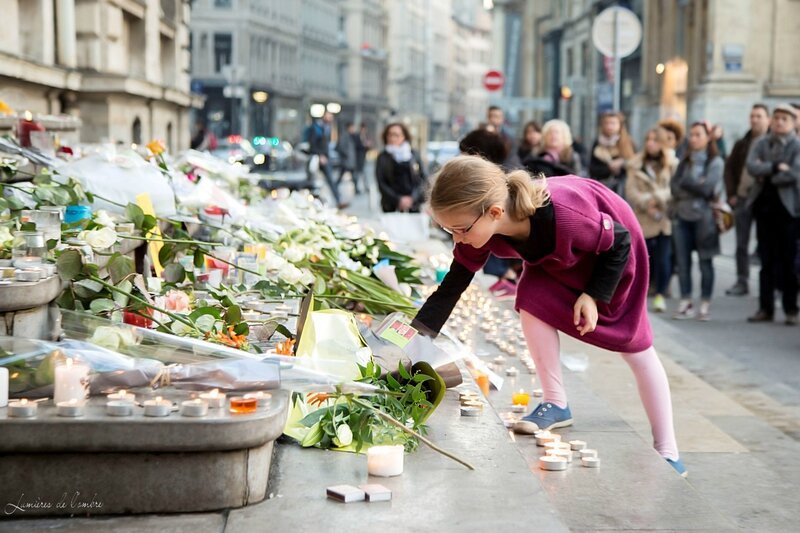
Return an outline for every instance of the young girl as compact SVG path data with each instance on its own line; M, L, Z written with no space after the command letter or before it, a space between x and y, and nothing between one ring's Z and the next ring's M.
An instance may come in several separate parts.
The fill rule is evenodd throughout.
M670 392L666 374L652 345L652 333L646 311L648 275L646 246L634 214L624 200L599 183L574 176L534 180L523 170L506 174L498 166L475 156L459 156L449 161L440 172L430 192L430 206L434 219L455 238L454 261L442 284L419 311L414 323L426 334L435 334L442 327L461 295L491 253L500 257L521 258L525 266L518 285L515 307L520 314L522 327L544 391L543 402L514 426L515 431L526 434L573 424L563 384L559 356L559 331L605 349L618 351L632 368L653 432L656 450L683 476L687 472L679 457L672 421Z
M589 176L599 181L619 194L623 195L626 176L626 162L634 156L635 150L624 123L624 115L617 112L608 112L601 115L600 119L599 134L597 139L592 147L589 169Z
M666 312L665 297L672 271L671 246L672 225L667 209L671 199L670 181L677 165L677 160L664 148L659 140L658 130L654 128L647 132L643 151L628 162L625 197L633 208L645 238L650 258L651 281L655 289L653 307L656 312Z

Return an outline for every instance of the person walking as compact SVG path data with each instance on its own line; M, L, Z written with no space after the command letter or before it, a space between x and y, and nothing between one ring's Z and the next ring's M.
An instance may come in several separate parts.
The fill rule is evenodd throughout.
M357 149L355 135L356 137L355 125L351 122L346 123L346 130L339 137L336 147L340 162L340 172L336 184L338 188L341 184L346 173L349 173L354 185L355 192L359 192L355 173L357 165Z
M362 188L368 192L370 188L364 171L367 153L371 147L371 143L366 124L362 122L358 132L354 137L356 150L356 168L354 176L355 193L360 195Z
M540 146L542 135L542 129L538 122L534 121L530 121L523 127L523 134L518 147L517 154L520 162L524 162L528 157L537 157Z
M376 163L376 179L381 195L381 207L384 212L419 212L420 207L424 200L426 181L426 177L420 157L410 146L411 137L405 125L398 123L392 123L387 125L383 133L384 150L379 154Z
M798 118L796 109L789 105L777 105L773 111L770 132L756 141L749 153L746 165L748 171L756 180L746 203L752 208L756 222L761 268L759 279L759 310L747 320L753 322L771 322L774 317L774 294L777 280L782 282L782 303L786 325L796 325L798 321L798 282L794 269L800 221L800 141L795 130Z
M337 182L333 179L331 164L329 158L329 149L333 119L333 114L326 111L321 119L315 119L310 126L309 137L309 153L313 156L317 156L319 163L319 169L322 173L330 189L334 200L338 208L342 209L348 207L350 204L343 203L340 194Z
M696 316L702 321L710 321L710 308L714 282L713 257L720 252L719 233L711 204L722 191L723 160L718 156L717 147L705 123L697 122L690 127L687 145L687 154L680 162L671 182L671 190L675 207L676 217L673 227L680 285L681 299L677 311L672 317L676 319L688 319ZM698 314L692 302L692 251L697 251L701 274L701 300Z
M767 133L770 117L768 108L763 104L756 104L751 107L749 118L750 128L744 136L734 144L730 155L725 164L724 173L724 178L728 203L734 211L734 220L736 236L736 269L737 281L725 291L727 296L743 296L749 293L749 281L750 265L749 244L753 218L751 206L747 206L747 199L755 182L753 177L746 168L746 160L750 149L756 139Z
M424 334L436 336L475 274L491 254L522 259L526 264L518 284L515 308L520 314L522 330L535 363L544 394L543 401L512 428L522 435L574 424L561 375L559 331L600 348L619 352L632 370L653 431L655 449L684 477L687 471L679 456L673 425L670 392L666 374L653 345L653 336L646 308L647 285L647 247L630 205L598 182L574 176L533 179L524 169L506 173L501 167L476 156L459 156L445 163L430 191L429 204L434 220L454 236L454 261L440 286L427 300L411 323Z
M520 164L513 147L514 142L512 136L507 132L505 121L505 115L503 109L497 106L492 105L487 110L487 122L485 127L488 131L493 132L500 136L505 146L507 155L503 165L509 169L518 168Z
M643 151L627 162L625 197L632 207L643 232L650 260L650 269L651 285L656 289L652 308L657 312L667 311L665 298L672 272L672 225L668 212L672 197L670 183L678 163L672 152L664 148L659 140L659 132L655 128L647 131Z
M635 153L635 149L625 126L623 114L618 112L609 112L601 114L599 122L599 134L592 147L588 175L591 178L601 182L613 191L622 196L625 190L626 166L626 161L631 159Z

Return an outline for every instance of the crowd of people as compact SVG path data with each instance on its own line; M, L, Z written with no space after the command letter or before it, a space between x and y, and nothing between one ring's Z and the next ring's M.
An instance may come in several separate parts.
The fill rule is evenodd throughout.
M756 223L757 251L761 264L759 280L759 307L748 322L769 322L775 319L775 293L780 290L785 324L798 324L798 274L800 270L800 140L798 136L798 108L784 103L771 109L762 104L755 104L750 111L750 129L727 154L721 127L705 121L692 122L687 132L676 120L662 120L646 132L639 150L628 132L623 114L614 111L600 115L597 137L589 149L574 140L568 123L554 118L542 124L527 122L517 143L506 127L502 108L493 106L488 109L486 123L460 140L460 152L479 156L508 170L524 169L534 176L574 175L597 181L627 201L636 216L648 247L652 310L666 313L672 275L677 273L680 294L672 316L676 319L710 320L715 276L713 258L720 253L720 233L735 229L737 282L725 292L733 297L749 294L750 236L752 224ZM410 132L400 123L389 124L383 132L384 148L377 159L376 176L383 211L419 212L424 199L428 179L419 154L411 148ZM513 297L521 270L521 261L490 257L484 271L499 278L491 289L498 297ZM695 254L699 263L700 285L699 300L694 290L693 261Z

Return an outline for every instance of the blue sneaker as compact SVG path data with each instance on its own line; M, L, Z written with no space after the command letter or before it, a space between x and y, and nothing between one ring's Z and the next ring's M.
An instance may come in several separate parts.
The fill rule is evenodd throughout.
M549 402L542 402L529 414L514 424L513 429L515 433L532 435L537 431L563 427L572 425L573 421L569 405L565 408L561 408Z
M688 471L681 459L674 460L666 459L666 460L675 470L681 477L686 478L688 477Z

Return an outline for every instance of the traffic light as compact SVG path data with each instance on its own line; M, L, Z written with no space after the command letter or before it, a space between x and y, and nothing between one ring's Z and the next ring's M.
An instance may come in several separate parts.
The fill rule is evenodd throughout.
M568 85L562 85L560 88L560 96L562 100L569 100L573 97L573 93L571 89Z

